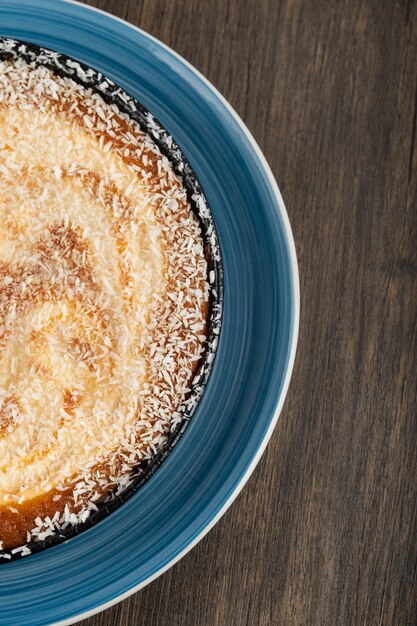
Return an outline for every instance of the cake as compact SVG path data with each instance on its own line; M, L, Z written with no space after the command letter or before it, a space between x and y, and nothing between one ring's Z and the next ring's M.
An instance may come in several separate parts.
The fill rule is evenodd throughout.
M214 276L200 224L179 171L156 143L160 130L155 126L154 139L148 132L156 123L149 114L146 130L105 94L116 86L96 72L92 87L84 83L89 71L75 61L66 60L65 72L58 71L63 63L60 55L0 38L0 561L30 554L36 544L87 522L100 508L123 492L133 479L138 468L153 462L196 399L190 393L197 371L206 357L209 320ZM135 106L122 90L117 90L118 98L134 111Z

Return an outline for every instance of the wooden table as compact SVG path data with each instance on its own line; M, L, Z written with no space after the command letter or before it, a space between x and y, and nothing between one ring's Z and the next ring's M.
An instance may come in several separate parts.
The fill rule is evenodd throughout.
M301 275L302 308L299 347L293 379L283 413L267 451L241 496L209 535L177 565L138 594L106 612L83 622L84 626L389 626L417 625L417 420L416 375L417 314L417 3L407 0L90 0L86 3L105 9L137 25L169 44L206 75L238 111L257 139L275 173L286 203L295 236Z

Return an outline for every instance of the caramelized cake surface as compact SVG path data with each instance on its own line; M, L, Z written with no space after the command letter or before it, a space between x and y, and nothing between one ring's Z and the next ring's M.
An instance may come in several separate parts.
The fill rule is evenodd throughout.
M156 454L181 418L192 378L204 351L209 295L207 265L200 227L190 205L182 181L148 135L114 105L106 103L99 94L43 66L15 57L0 61L0 555L86 520L105 497L123 490L130 480L133 467Z

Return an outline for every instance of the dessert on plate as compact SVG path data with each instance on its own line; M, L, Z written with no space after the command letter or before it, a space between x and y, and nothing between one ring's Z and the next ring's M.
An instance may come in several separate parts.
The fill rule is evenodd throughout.
M115 104L104 97L109 81L99 75L100 90L88 87L42 63L42 55L31 58L18 43L0 39L0 558L30 554L31 545L85 522L106 502L120 494L131 481L136 467L153 459L183 418L193 379L206 351L212 275L201 228L181 178L149 134ZM86 72L76 62L66 61L78 76Z

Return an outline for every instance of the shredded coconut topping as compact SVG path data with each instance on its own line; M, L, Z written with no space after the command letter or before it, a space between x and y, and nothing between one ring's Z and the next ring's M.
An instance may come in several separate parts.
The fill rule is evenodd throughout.
M109 104L96 92L35 62L13 56L0 61L0 518L5 509L17 513L41 495L51 494L47 516L37 517L25 531L28 542L41 541L67 527L85 522L101 501L125 490L137 465L153 457L180 420L187 403L191 383L205 346L210 283L214 282L214 272L208 272L200 226L190 206L183 184L169 161L146 133L114 104ZM14 547L11 553L29 554L31 549L25 545ZM0 558L10 559L0 540ZM5 39L0 50L15 49ZM100 89L105 93L109 81L103 79ZM75 62L74 71L83 71Z

